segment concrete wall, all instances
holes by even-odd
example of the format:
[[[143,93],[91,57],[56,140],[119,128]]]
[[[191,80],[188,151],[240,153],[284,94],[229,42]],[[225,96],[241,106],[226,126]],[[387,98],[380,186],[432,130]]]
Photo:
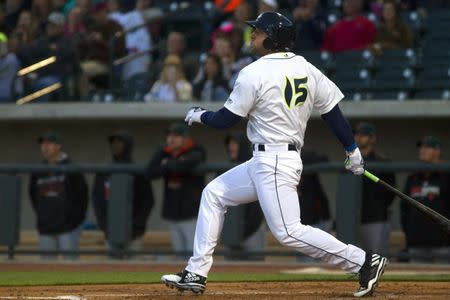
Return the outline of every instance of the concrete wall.
[[[0,150],[1,163],[32,163],[40,161],[39,147],[36,142],[36,137],[49,128],[58,130],[64,135],[64,148],[76,162],[91,163],[105,163],[110,161],[109,151],[106,136],[113,131],[119,129],[125,129],[131,132],[135,137],[135,162],[140,163],[146,163],[157,146],[164,143],[164,130],[170,122],[181,117],[171,116],[169,120],[161,118],[154,118],[150,120],[141,117],[135,121],[130,118],[121,119],[112,117],[97,120],[93,118],[83,119],[68,118],[64,119],[57,118],[33,119],[31,115],[25,120],[2,118],[0,115],[0,135],[2,139]],[[450,150],[450,118],[443,116],[436,116],[432,118],[422,118],[408,116],[400,118],[387,117],[373,114],[372,118],[363,118],[368,121],[372,121],[377,127],[379,143],[379,150],[395,161],[414,161],[417,156],[416,141],[425,135],[432,134],[441,138],[443,145],[444,158],[448,158]],[[314,118],[309,122],[306,135],[305,147],[327,155],[334,161],[343,161],[344,155],[342,148],[326,126],[319,118]],[[205,146],[208,151],[208,162],[224,161],[225,157],[223,146],[224,133],[198,125],[192,127],[192,134],[196,141]],[[22,228],[27,229],[34,228],[35,219],[30,207],[26,189],[29,176],[23,176],[22,193]],[[149,220],[149,229],[160,229],[165,228],[165,223],[160,220],[161,196],[161,181],[154,181],[153,183],[157,204]],[[335,176],[331,174],[325,174],[320,176],[330,198],[331,206],[334,212]],[[400,188],[404,182],[404,174],[400,174],[397,178]],[[363,119],[357,116],[350,118],[352,125]],[[240,124],[236,129],[244,129],[244,124]],[[88,181],[92,183],[92,176],[88,176]],[[93,220],[91,211],[88,219]]]

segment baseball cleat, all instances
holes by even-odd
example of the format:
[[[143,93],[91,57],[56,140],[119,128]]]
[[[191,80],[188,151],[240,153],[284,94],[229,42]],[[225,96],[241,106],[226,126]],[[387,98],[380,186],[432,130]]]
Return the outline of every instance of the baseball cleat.
[[[175,288],[181,293],[185,291],[191,291],[196,294],[201,294],[205,291],[206,287],[207,278],[189,271],[185,270],[181,273],[164,275],[161,277],[161,281],[169,288]]]
[[[377,286],[380,279],[383,274],[388,261],[386,258],[376,254],[367,253],[365,261],[359,272],[359,280],[360,286],[358,290],[354,294],[355,297],[359,297],[370,296],[373,292]]]

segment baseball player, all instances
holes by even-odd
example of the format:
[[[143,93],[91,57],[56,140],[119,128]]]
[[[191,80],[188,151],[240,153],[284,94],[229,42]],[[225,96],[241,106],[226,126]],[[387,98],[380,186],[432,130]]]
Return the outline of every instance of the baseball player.
[[[168,286],[182,291],[189,290],[195,293],[203,293],[206,287],[207,277],[213,261],[212,255],[220,235],[227,207],[252,202],[258,199],[270,230],[280,243],[312,257],[340,267],[348,272],[359,274],[360,287],[353,296],[360,297],[372,294],[385,269],[387,258],[367,252],[353,245],[345,244],[326,232],[301,223],[297,188],[302,170],[300,154],[307,122],[313,109],[317,110],[346,150],[345,168],[357,175],[364,173],[364,161],[354,140],[351,128],[339,109],[338,103],[344,97],[338,87],[316,68],[302,57],[290,52],[295,33],[293,23],[281,14],[273,12],[264,12],[254,21],[247,22],[253,29],[251,37],[251,50],[259,59],[241,70],[230,95],[223,108],[215,112],[196,107],[189,109],[185,121],[190,125],[195,122],[220,129],[232,127],[242,118],[248,117],[247,134],[253,145],[253,158],[212,180],[203,190],[194,240],[193,255],[182,273],[161,276],[161,280]]]

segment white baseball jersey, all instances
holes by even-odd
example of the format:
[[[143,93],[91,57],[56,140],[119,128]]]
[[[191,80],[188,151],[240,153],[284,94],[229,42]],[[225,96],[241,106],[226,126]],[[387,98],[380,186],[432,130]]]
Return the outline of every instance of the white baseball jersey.
[[[302,57],[290,52],[274,53],[262,57],[240,71],[232,92],[225,104],[226,108],[235,114],[244,117],[248,117],[247,134],[251,143],[258,144],[294,144],[299,148],[303,147],[304,134],[307,122],[314,107],[321,115],[330,111],[344,96],[337,86],[315,67]]]
[[[268,226],[275,237],[281,243],[307,255],[340,267],[349,272],[355,273],[359,271],[365,260],[365,252],[356,246],[344,244],[328,233],[316,228],[302,224],[297,189],[303,167],[299,152],[284,146],[294,143],[298,149],[302,147],[306,124],[314,107],[321,115],[329,112],[343,97],[341,91],[324,75],[302,57],[289,52],[266,55],[243,69],[239,75],[229,99],[224,106],[236,115],[249,118],[247,133],[251,143],[271,145],[262,149],[255,148],[251,159],[215,178],[203,190],[194,240],[193,255],[190,259],[186,270],[206,277],[212,265],[213,259],[212,255],[219,239],[227,207],[258,201],[263,212]]]

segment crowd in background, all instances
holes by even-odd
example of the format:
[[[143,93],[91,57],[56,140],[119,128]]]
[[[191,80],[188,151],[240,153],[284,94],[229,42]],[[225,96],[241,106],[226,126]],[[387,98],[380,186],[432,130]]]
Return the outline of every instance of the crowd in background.
[[[213,1],[99,0],[8,0],[0,6],[0,102],[13,102],[20,97],[60,83],[62,88],[36,98],[35,102],[83,100],[94,101],[111,101],[118,99],[134,101],[169,102],[193,100],[204,101],[224,101],[232,88],[238,71],[256,59],[249,52],[251,28],[245,25],[245,21],[253,19],[260,13],[266,11],[281,11],[294,21],[297,35],[293,50],[300,55],[302,51],[319,50],[335,53],[351,50],[371,49],[375,54],[380,54],[386,49],[409,48],[415,45],[414,31],[399,17],[402,12],[416,10],[423,12],[435,9],[449,8],[448,1],[392,0],[255,0]],[[174,28],[172,21],[185,11],[191,19],[198,8],[205,20],[197,24],[207,37],[192,36],[189,27]],[[18,77],[18,70],[54,56],[57,60],[46,66]]]

